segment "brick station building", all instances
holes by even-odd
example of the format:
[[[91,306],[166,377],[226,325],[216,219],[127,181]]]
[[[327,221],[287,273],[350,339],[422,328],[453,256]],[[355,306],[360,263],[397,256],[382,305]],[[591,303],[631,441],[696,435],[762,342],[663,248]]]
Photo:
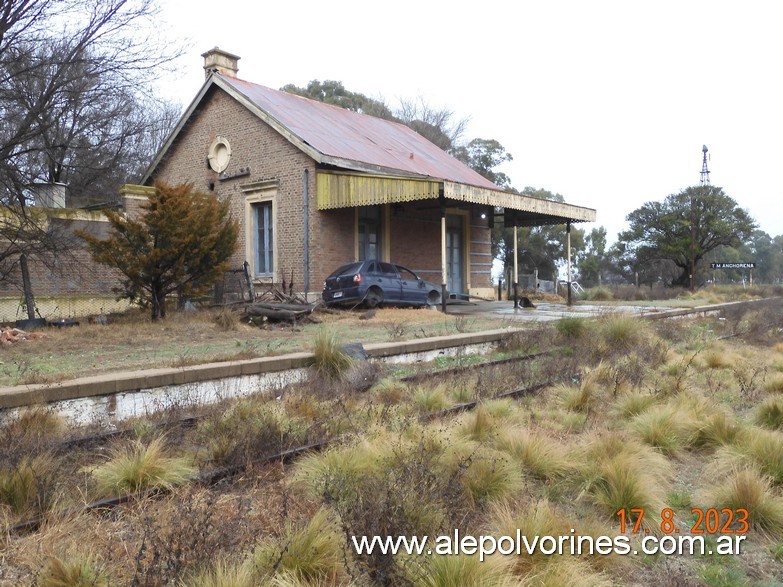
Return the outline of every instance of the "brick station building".
[[[170,183],[193,182],[195,189],[214,192],[221,199],[230,199],[232,212],[241,224],[239,243],[232,265],[239,267],[247,260],[256,285],[273,284],[293,278],[294,290],[319,296],[324,279],[341,264],[372,257],[406,266],[431,282],[447,284],[450,293],[491,296],[491,230],[494,217],[501,212],[508,227],[595,221],[595,210],[507,193],[406,126],[251,83],[237,77],[239,57],[216,48],[203,54],[206,81],[149,167],[143,183],[149,186],[158,178]]]

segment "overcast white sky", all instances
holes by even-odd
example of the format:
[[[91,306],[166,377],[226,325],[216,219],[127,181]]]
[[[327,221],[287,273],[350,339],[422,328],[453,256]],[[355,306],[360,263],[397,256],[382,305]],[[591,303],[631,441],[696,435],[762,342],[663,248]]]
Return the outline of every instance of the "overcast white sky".
[[[290,83],[302,86],[313,79],[342,81],[346,88],[397,105],[400,98],[422,97],[433,106],[451,108],[458,117],[470,117],[465,138],[496,138],[515,159],[503,168],[517,189],[531,186],[562,194],[567,202],[597,209],[597,224],[607,227],[610,243],[626,227],[625,216],[640,205],[699,183],[703,143],[709,147],[711,184],[720,186],[757,220],[761,228],[772,236],[783,234],[782,182],[775,176],[783,154],[783,82],[781,77],[783,1],[728,1],[534,0],[466,2],[458,0],[330,1],[295,0],[251,3],[238,0],[161,0],[173,37],[188,39],[189,49],[177,65],[178,77],[163,90],[172,99],[188,104],[203,82],[201,53],[215,46],[240,56],[239,77],[274,88]]]

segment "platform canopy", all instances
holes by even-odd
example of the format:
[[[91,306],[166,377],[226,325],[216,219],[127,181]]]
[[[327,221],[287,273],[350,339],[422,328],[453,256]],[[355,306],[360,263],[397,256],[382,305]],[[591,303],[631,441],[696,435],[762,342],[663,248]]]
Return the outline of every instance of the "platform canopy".
[[[391,204],[425,200],[437,200],[442,196],[451,206],[456,202],[486,206],[504,211],[507,226],[530,226],[595,221],[596,213],[594,209],[497,190],[450,181],[427,178],[414,178],[332,171],[319,171],[317,175],[317,205],[320,210],[383,204]]]

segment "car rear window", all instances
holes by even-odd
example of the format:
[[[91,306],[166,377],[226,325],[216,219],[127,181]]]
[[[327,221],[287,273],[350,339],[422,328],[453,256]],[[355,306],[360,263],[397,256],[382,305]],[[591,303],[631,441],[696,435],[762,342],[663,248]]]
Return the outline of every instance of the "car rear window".
[[[338,277],[346,275],[352,275],[358,272],[362,264],[363,263],[354,263],[346,265],[339,268],[328,277]]]

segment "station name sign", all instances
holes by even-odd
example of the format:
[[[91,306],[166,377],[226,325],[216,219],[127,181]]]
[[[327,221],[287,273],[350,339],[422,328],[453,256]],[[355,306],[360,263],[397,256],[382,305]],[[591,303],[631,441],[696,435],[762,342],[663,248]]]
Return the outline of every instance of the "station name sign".
[[[756,262],[736,263],[723,263],[720,262],[716,263],[711,263],[711,269],[752,269],[756,268]]]

